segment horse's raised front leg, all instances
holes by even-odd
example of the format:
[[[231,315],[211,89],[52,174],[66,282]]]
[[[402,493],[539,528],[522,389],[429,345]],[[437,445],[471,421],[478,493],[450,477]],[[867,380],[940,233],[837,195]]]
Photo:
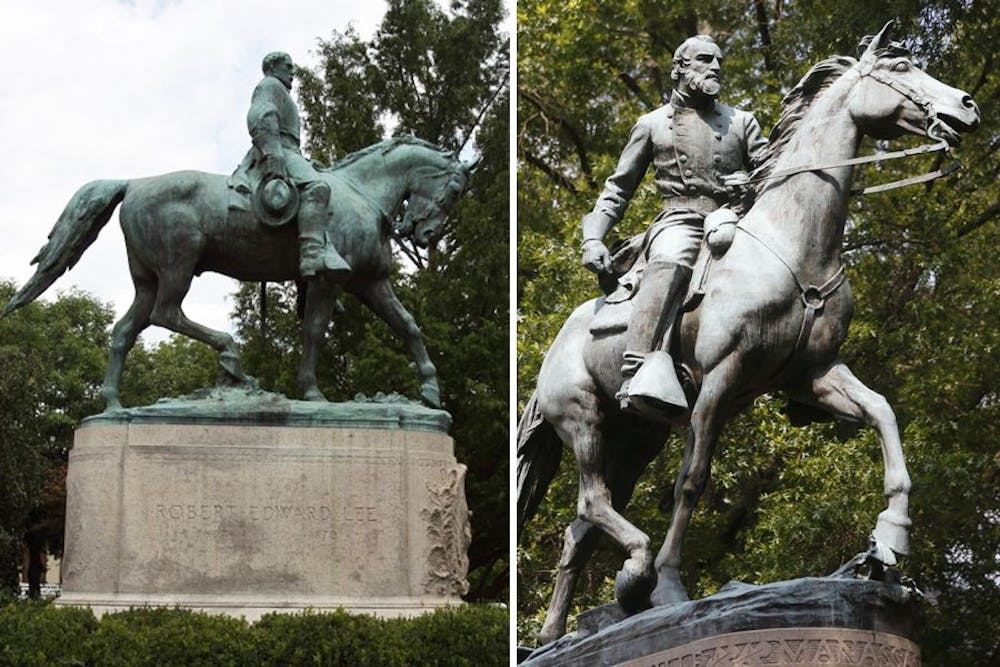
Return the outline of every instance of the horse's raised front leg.
[[[430,407],[441,408],[437,371],[427,352],[421,332],[414,318],[397,298],[388,280],[382,279],[371,283],[360,292],[359,296],[368,307],[389,325],[395,334],[404,340],[415,363],[421,380],[420,397]]]
[[[670,526],[664,542],[656,558],[657,585],[652,597],[653,604],[658,606],[685,601],[689,599],[680,579],[679,570],[684,539],[694,510],[704,490],[710,475],[712,457],[725,416],[725,407],[733,386],[732,381],[733,372],[739,365],[736,355],[731,355],[705,375],[701,390],[692,411],[689,437],[681,467],[674,489],[674,507]]]
[[[326,397],[317,386],[316,369],[319,351],[324,343],[336,301],[343,289],[342,285],[323,281],[310,281],[306,288],[305,306],[303,321],[303,352],[297,378],[305,400],[314,401],[327,401]]]
[[[879,435],[884,462],[884,492],[888,500],[888,508],[879,514],[874,534],[876,541],[898,554],[904,555],[909,553],[909,530],[911,523],[908,513],[908,500],[911,482],[906,466],[902,445],[894,412],[885,398],[862,383],[841,360],[839,360],[815,374],[807,386],[803,387],[795,396],[817,404],[836,415],[862,421],[876,429]]]
[[[136,293],[132,304],[127,312],[114,326],[106,371],[101,392],[108,411],[123,408],[120,399],[120,384],[126,356],[134,345],[138,334],[149,325],[149,320],[156,298],[156,286],[155,281],[142,280],[133,275]]]

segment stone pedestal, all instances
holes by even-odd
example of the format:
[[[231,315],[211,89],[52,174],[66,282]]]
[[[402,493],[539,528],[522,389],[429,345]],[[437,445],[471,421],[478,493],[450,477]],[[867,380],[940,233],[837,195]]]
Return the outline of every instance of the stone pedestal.
[[[69,459],[63,594],[58,603],[91,606],[97,613],[142,605],[175,606],[256,618],[267,612],[339,608],[384,616],[411,615],[459,601],[467,586],[468,513],[464,495],[464,466],[455,462],[446,413],[416,406],[381,403],[314,404],[259,392],[235,402],[226,396],[169,402],[90,418],[78,429]]]
[[[576,666],[665,667],[737,667],[822,665],[826,667],[862,665],[869,667],[919,667],[920,649],[909,639],[917,612],[908,590],[896,585],[859,579],[809,578],[758,586],[735,583],[726,586],[717,594],[700,600],[652,609],[626,619],[615,604],[593,610],[578,618],[580,630],[532,653],[522,665],[533,667]]]

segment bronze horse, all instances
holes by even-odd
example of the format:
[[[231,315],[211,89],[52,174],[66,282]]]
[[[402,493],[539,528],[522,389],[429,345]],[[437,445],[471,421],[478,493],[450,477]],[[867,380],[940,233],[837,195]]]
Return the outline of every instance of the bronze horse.
[[[184,171],[135,180],[101,180],[86,184],[72,197],[34,261],[39,268],[5,308],[0,318],[39,297],[56,279],[75,264],[119,206],[129,266],[136,291],[134,301],[125,316],[115,324],[102,394],[109,410],[121,408],[119,388],[125,358],[141,331],[152,323],[209,344],[219,353],[220,365],[230,381],[239,384],[251,381],[243,372],[235,342],[229,334],[192,322],[180,307],[194,276],[209,270],[244,281],[285,281],[298,279],[298,244],[295,224],[274,228],[259,223],[250,211],[231,207],[227,176],[193,171]],[[413,137],[396,137],[354,153],[321,174],[331,189],[328,237],[353,269],[349,277],[338,282],[314,281],[305,292],[304,350],[297,378],[306,400],[326,400],[317,385],[315,367],[337,298],[345,290],[357,296],[406,342],[421,379],[421,398],[432,407],[440,407],[437,375],[413,317],[398,300],[388,279],[392,266],[391,239],[394,232],[424,247],[440,238],[448,212],[467,186],[474,164],[461,162],[453,153]],[[401,224],[394,231],[392,222],[406,203]]]
[[[838,355],[852,316],[852,295],[844,274],[841,250],[853,166],[817,167],[852,159],[864,134],[883,140],[910,133],[955,143],[959,132],[977,127],[980,112],[968,94],[939,82],[913,65],[904,49],[888,40],[888,25],[868,45],[860,59],[833,57],[815,65],[786,98],[784,112],[771,137],[770,157],[754,176],[761,179],[757,200],[740,223],[729,252],[714,260],[698,307],[682,315],[678,355],[693,382],[689,436],[675,488],[672,520],[666,539],[654,559],[649,537],[622,515],[639,475],[664,446],[667,428],[622,413],[614,397],[620,382],[624,335],[592,335],[589,328],[604,299],[588,300],[570,315],[548,352],[518,429],[519,524],[533,516],[557,468],[563,442],[574,451],[579,469],[578,516],[567,529],[556,583],[540,639],[548,643],[563,634],[574,585],[595,544],[598,528],[610,536],[629,553],[616,578],[616,597],[626,612],[688,599],[678,574],[685,531],[709,476],[711,459],[723,422],[764,392],[783,391],[795,401],[873,426],[880,436],[885,466],[884,487],[889,507],[879,515],[875,529],[876,550],[890,565],[909,548],[908,494],[911,487],[895,417],[887,401],[856,378]]]

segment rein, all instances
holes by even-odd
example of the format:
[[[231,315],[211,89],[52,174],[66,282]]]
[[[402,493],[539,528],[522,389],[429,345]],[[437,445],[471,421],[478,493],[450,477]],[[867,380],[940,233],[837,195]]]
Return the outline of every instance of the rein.
[[[916,147],[883,154],[864,156],[821,164],[809,164],[784,170],[764,176],[750,179],[748,183],[754,183],[784,178],[801,173],[880,162],[937,152],[943,152],[952,158],[953,163],[947,167],[916,176],[867,187],[852,189],[851,195],[866,195],[890,190],[933,180],[946,176],[961,168],[961,163],[950,154],[948,143],[943,139],[935,143],[924,144]]]

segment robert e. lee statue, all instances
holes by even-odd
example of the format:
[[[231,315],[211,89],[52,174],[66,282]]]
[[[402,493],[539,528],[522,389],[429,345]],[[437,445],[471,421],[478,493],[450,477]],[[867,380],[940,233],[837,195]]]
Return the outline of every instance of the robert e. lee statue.
[[[672,330],[706,231],[732,237],[732,225],[723,224],[717,229],[705,230],[705,217],[713,213],[710,226],[735,222],[736,216],[729,209],[719,210],[746,181],[746,173],[760,164],[767,144],[753,115],[720,103],[722,52],[711,37],[700,35],[688,39],[675,50],[671,78],[677,82],[668,103],[639,118],[620,157],[615,173],[608,178],[592,212],[583,218],[583,265],[600,274],[611,270],[611,256],[603,241],[607,231],[622,219],[631,198],[652,162],[656,185],[663,199],[663,207],[646,233],[643,245],[647,260],[628,325],[626,349],[622,369],[625,380],[617,396],[625,410],[643,413],[686,413],[688,406],[668,353]],[[662,363],[643,363],[649,353],[661,350]]]
[[[311,163],[301,154],[300,141],[301,123],[297,107],[290,93],[294,76],[294,65],[290,56],[283,52],[272,52],[264,57],[262,65],[264,76],[253,92],[246,121],[253,145],[238,168],[233,180],[247,179],[245,185],[254,192],[255,212],[266,220],[270,212],[268,203],[274,204],[275,223],[280,223],[295,213],[294,204],[283,200],[296,198],[292,188],[302,191],[297,215],[300,249],[299,269],[302,278],[325,277],[340,278],[350,273],[350,268],[326,236],[326,224],[331,191]]]

